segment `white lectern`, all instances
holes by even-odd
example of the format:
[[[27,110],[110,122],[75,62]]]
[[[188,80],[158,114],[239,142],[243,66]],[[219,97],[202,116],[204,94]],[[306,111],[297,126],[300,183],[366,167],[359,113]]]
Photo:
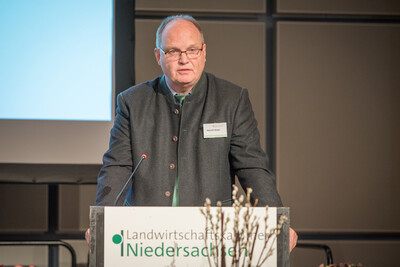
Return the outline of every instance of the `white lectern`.
[[[97,267],[104,266],[108,267],[121,266],[211,266],[215,266],[213,255],[224,256],[225,266],[231,266],[235,251],[240,251],[246,257],[253,255],[252,266],[256,266],[261,253],[265,256],[268,251],[272,248],[272,254],[261,266],[273,267],[278,266],[289,266],[289,208],[251,208],[253,217],[257,216],[259,224],[258,230],[253,232],[249,235],[256,244],[249,247],[234,245],[235,236],[234,227],[234,207],[222,207],[225,219],[223,224],[217,220],[218,208],[213,206],[210,211],[214,217],[212,222],[206,222],[206,218],[200,211],[201,207],[90,207],[90,216],[91,241],[90,248],[90,266]],[[279,235],[268,238],[269,233],[277,227],[277,223],[282,215],[288,218],[283,224]],[[243,227],[243,218],[241,213],[239,217],[240,224],[238,228]],[[265,226],[264,219],[268,213],[267,228]],[[218,267],[223,265],[218,259]],[[263,247],[268,239],[267,247]],[[225,246],[222,251],[222,242]],[[222,226],[224,231],[220,232]],[[240,212],[244,212],[245,208]]]

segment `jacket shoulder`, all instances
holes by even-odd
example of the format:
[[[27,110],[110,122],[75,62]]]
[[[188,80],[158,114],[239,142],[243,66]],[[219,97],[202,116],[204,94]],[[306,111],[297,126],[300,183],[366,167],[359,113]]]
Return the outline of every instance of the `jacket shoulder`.
[[[118,95],[120,95],[125,99],[130,99],[133,97],[138,97],[156,93],[159,89],[158,90],[158,85],[161,77],[156,77],[155,79],[138,84],[131,87],[123,91]]]
[[[219,91],[222,93],[223,93],[236,94],[234,93],[240,94],[244,88],[231,82],[221,78],[219,78],[212,74],[208,73],[207,72],[207,77],[209,82],[209,86],[214,87]]]
[[[241,97],[244,91],[247,91],[247,89],[224,79],[216,77],[213,74],[207,73],[208,82],[209,90],[210,90],[217,96],[219,96],[225,99],[226,102],[229,98],[230,99],[235,102],[235,101]]]

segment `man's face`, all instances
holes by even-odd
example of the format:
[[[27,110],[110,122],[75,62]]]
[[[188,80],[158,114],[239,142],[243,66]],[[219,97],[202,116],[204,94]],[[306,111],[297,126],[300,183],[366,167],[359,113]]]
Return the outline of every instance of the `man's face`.
[[[183,52],[179,58],[173,60],[169,58],[157,48],[155,50],[155,54],[157,61],[166,77],[167,83],[176,91],[180,93],[188,93],[194,86],[200,78],[205,66],[206,58],[206,48],[205,44],[202,44],[202,39],[199,31],[191,22],[181,19],[176,19],[167,24],[161,36],[161,48],[166,52],[172,49],[176,50],[185,51],[192,48],[199,49],[203,48],[203,51],[201,51],[199,57],[190,59]]]

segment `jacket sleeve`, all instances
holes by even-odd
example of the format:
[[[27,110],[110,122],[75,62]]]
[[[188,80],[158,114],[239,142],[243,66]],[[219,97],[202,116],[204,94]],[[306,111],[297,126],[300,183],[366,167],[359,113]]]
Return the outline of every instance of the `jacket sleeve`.
[[[113,128],[111,130],[109,148],[103,156],[103,165],[99,173],[98,178],[97,192],[95,205],[102,206],[108,206],[113,205],[114,201],[126,182],[132,170],[132,154],[129,110],[121,93],[117,97],[117,107],[115,120]],[[125,198],[124,194],[121,199]]]
[[[230,157],[231,165],[241,184],[246,192],[246,188],[253,188],[252,199],[259,199],[259,206],[263,206],[268,205],[274,207],[283,206],[280,197],[277,191],[275,177],[272,172],[268,170],[267,166],[268,160],[266,153],[262,149],[260,143],[260,136],[257,127],[257,122],[254,115],[249,98],[247,89],[242,89],[240,97],[235,114],[232,129],[232,133],[230,149]]]

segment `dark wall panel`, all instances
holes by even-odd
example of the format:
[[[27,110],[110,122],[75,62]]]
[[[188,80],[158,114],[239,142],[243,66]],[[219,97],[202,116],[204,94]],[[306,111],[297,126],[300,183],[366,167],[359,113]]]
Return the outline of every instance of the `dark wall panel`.
[[[80,231],[85,231],[89,226],[89,218],[90,206],[94,205],[96,194],[96,185],[60,185],[59,192],[59,215],[58,219],[59,223],[58,227],[60,233],[76,233]]]
[[[400,242],[396,241],[332,241],[322,240],[317,243],[327,244],[331,249],[333,253],[333,258],[335,263],[345,263],[362,264],[362,266],[373,266],[398,267],[398,261],[397,256],[400,249]],[[292,267],[303,267],[318,266],[322,263],[326,263],[326,257],[323,250],[318,250],[302,248],[296,248],[290,255],[291,260],[290,265]]]
[[[400,231],[400,216],[398,212],[394,212],[400,202],[400,153],[400,107],[399,103],[400,95],[400,25],[390,25],[338,23],[313,23],[279,22],[277,28],[277,109],[276,113],[277,129],[277,171],[279,188],[286,205],[291,207],[292,224],[297,230],[316,231]]]
[[[289,13],[296,14],[294,13],[307,14],[324,14],[369,15],[400,15],[400,2],[397,0],[382,0],[378,1],[374,0],[334,0],[336,1],[328,0],[277,0],[277,13]]]
[[[211,13],[215,12],[226,13],[265,13],[266,7],[266,0],[249,0],[245,1],[235,0],[220,0],[216,1],[212,0],[205,0],[201,1],[191,0],[171,0],[167,1],[163,0],[154,0],[150,1],[146,0],[136,0],[136,10],[140,12],[141,11],[149,11],[153,12],[157,11],[170,12],[174,12],[179,13],[184,12],[188,13],[193,12],[206,12]]]
[[[48,210],[47,206],[48,198],[48,189],[47,185],[14,184],[0,184],[0,233],[15,232],[35,232],[46,231],[48,226],[48,219],[47,214]]]

